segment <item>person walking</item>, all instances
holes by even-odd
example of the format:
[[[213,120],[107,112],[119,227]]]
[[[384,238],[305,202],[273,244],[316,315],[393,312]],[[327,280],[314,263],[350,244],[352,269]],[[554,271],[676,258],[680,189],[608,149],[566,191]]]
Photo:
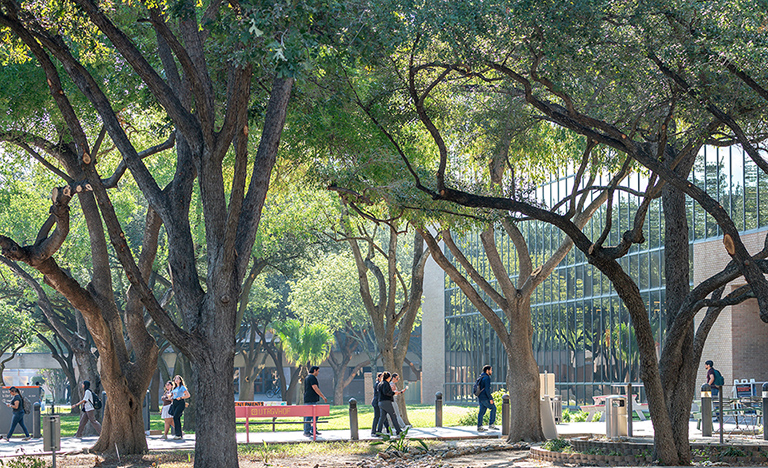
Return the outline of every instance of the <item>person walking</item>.
[[[379,420],[381,417],[381,411],[379,407],[379,392],[378,387],[381,381],[382,375],[383,373],[379,372],[377,375],[375,380],[373,384],[373,399],[371,404],[373,407],[374,414],[371,431],[371,435],[375,437],[377,434],[376,430],[378,425]],[[384,418],[384,424],[387,429],[389,428],[389,424],[387,418]]]
[[[180,375],[176,375],[173,380],[174,384],[172,395],[173,402],[169,413],[173,415],[173,423],[175,436],[174,439],[178,440],[183,438],[181,419],[183,412],[186,407],[186,399],[190,398],[190,394],[184,384],[184,380]]]
[[[90,381],[86,380],[81,385],[83,392],[83,399],[77,403],[74,404],[70,407],[73,408],[82,405],[79,426],[77,431],[74,437],[82,438],[87,424],[89,422],[99,436],[101,432],[101,425],[96,418],[95,413],[93,393],[90,389]]]
[[[24,416],[25,414],[23,406],[23,398],[16,387],[10,387],[9,391],[11,398],[10,402],[5,403],[12,411],[12,420],[10,429],[7,435],[7,439],[10,443],[14,430],[18,424],[23,429],[25,436],[22,440],[26,441],[31,438],[24,422]],[[2,439],[1,435],[0,439]]]
[[[710,385],[711,389],[711,394],[713,398],[718,396],[721,388],[724,384],[724,379],[719,371],[713,367],[713,361],[708,359],[705,363],[706,377],[706,383]]]
[[[402,428],[410,428],[410,425],[406,425],[403,419],[396,399],[393,399],[393,405],[398,423]],[[393,391],[397,391],[397,387],[396,385],[400,379],[398,373],[393,373],[390,383]],[[409,387],[405,387],[400,393],[403,393]]]
[[[164,422],[164,433],[161,439],[167,439],[170,428],[174,427],[173,416],[170,411],[173,404],[173,382],[169,380],[165,384],[163,395],[160,397],[163,404],[161,412],[161,417]]]
[[[478,398],[479,408],[477,424],[477,431],[482,432],[487,430],[483,427],[483,419],[487,409],[490,409],[489,422],[488,429],[494,430],[499,429],[495,426],[496,410],[497,410],[491,394],[491,383],[492,367],[489,365],[485,365],[479,378],[478,381],[480,392],[477,397]]]
[[[388,416],[398,436],[402,431],[394,412],[394,405],[393,407],[394,396],[403,392],[393,390],[390,383],[391,379],[391,374],[385,371],[382,375],[382,380],[379,386],[379,407],[381,412],[377,427],[376,433],[378,434],[382,431],[384,422]]]
[[[325,403],[327,403],[327,399],[321,391],[319,387],[319,382],[317,378],[319,374],[319,366],[312,366],[309,371],[309,375],[305,378],[304,387],[304,405],[317,405],[321,397]],[[313,428],[316,424],[311,416],[305,416],[304,421],[304,430],[303,435],[309,437],[313,437]],[[314,435],[319,435],[321,433],[314,428]]]

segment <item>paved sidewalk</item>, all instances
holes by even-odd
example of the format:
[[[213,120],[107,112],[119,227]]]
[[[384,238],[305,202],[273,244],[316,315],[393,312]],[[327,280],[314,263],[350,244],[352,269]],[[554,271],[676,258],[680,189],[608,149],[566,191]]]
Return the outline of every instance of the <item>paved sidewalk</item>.
[[[480,439],[497,439],[502,437],[499,430],[478,433],[472,425],[462,427],[430,428],[411,428],[408,436],[425,439],[457,440]],[[26,454],[44,454],[42,438],[25,441],[14,437],[12,443],[5,440],[0,441],[0,457],[16,456]],[[310,443],[312,439],[304,436],[300,430],[291,432],[250,432],[250,444],[292,443]],[[605,435],[605,423],[597,422],[582,422],[557,424],[558,436],[568,438],[582,436],[596,436]],[[159,436],[147,436],[149,451],[179,450],[194,450],[196,436],[188,435],[182,440],[164,440]],[[60,453],[70,453],[81,452],[95,444],[97,437],[88,437],[81,439],[73,437],[64,437],[62,441],[62,449]],[[741,436],[734,433],[735,425],[727,424],[726,443],[748,443],[768,446],[768,441],[763,441],[762,436]],[[647,439],[652,443],[653,435],[652,421],[634,421],[633,426],[633,439]],[[322,430],[317,442],[342,441],[350,440],[350,430]],[[689,435],[691,440],[719,443],[719,436],[716,432],[712,438],[703,438],[700,431],[696,429],[696,422],[692,420]],[[360,429],[360,440],[375,440],[370,435],[369,429]],[[246,444],[246,433],[237,432],[238,444]]]

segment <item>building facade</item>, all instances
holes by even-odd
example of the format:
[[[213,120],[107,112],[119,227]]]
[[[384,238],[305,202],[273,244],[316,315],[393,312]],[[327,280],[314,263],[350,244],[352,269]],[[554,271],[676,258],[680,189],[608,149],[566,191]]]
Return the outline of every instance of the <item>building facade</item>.
[[[641,386],[639,374],[639,354],[628,312],[610,282],[576,249],[572,249],[551,275],[537,289],[532,297],[533,345],[540,371],[554,373],[558,395],[571,404],[591,403],[593,395],[612,393],[613,386],[630,382]],[[425,287],[424,322],[424,363],[423,400],[430,401],[431,391],[441,391],[448,402],[472,401],[471,386],[483,364],[493,364],[497,387],[503,387],[506,376],[506,355],[498,338],[487,322],[456,285],[434,263],[428,270],[430,284],[443,284],[435,291]],[[755,253],[761,249],[768,229],[768,179],[739,148],[706,148],[699,156],[691,177],[692,182],[705,190],[727,210],[741,232],[750,252]],[[768,363],[764,355],[768,349],[768,325],[760,321],[755,300],[725,309],[709,335],[702,359],[713,359],[728,382],[743,379],[768,380]],[[646,304],[659,353],[664,342],[666,323],[664,264],[664,220],[660,198],[653,201],[644,224],[645,243],[634,246],[619,262],[637,283]],[[721,232],[713,219],[689,199],[688,210],[692,287],[723,268],[729,260],[722,243]],[[524,221],[519,224],[536,267],[552,254],[565,237],[557,228],[540,222]],[[631,227],[638,200],[628,192],[620,192],[614,199],[611,231],[605,246],[618,244],[620,235]],[[537,201],[547,207],[554,206],[571,188],[574,177],[554,175],[537,193]],[[514,245],[500,232],[497,241],[509,272],[515,272],[516,258]],[[478,258],[484,254],[478,232],[461,240],[464,254]],[[606,209],[604,205],[586,226],[585,233],[595,240],[604,228]],[[648,180],[636,173],[624,182],[628,188],[643,191]],[[726,293],[745,283],[741,278],[728,287]],[[703,368],[699,379],[704,380]]]

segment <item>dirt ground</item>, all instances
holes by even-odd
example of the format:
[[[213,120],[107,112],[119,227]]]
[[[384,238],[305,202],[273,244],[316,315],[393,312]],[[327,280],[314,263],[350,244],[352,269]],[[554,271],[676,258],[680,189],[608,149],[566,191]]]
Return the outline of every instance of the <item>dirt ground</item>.
[[[276,458],[265,460],[257,456],[241,456],[239,462],[240,468],[331,468],[335,467],[378,468],[499,468],[507,467],[532,468],[552,465],[528,458],[528,451],[520,451],[502,450],[462,456],[453,458],[438,458],[428,457],[420,459],[403,460],[396,457],[385,460],[373,455],[328,455],[320,454],[308,456]],[[76,468],[192,468],[192,462],[188,454],[152,453],[142,456],[127,457],[120,460],[107,460],[94,454],[61,456],[57,456],[57,467]],[[49,467],[51,459],[46,458]]]

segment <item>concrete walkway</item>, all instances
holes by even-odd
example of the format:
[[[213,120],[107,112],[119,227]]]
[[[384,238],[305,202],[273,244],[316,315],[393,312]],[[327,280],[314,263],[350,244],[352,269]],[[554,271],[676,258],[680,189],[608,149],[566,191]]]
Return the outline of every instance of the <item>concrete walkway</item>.
[[[499,430],[478,433],[473,426],[430,428],[412,428],[409,432],[409,437],[446,440],[495,439],[502,438]],[[557,424],[558,436],[565,438],[605,435],[605,423],[597,422],[582,422]],[[27,454],[32,455],[44,453],[42,439],[32,439],[27,442],[15,437],[12,442],[0,440],[0,457],[17,456]],[[304,437],[301,431],[291,432],[250,432],[250,444],[294,443],[310,443],[312,438]],[[189,435],[181,440],[164,440],[157,436],[147,436],[149,451],[194,450],[195,436]],[[741,435],[733,431],[737,430],[736,425],[726,424],[725,444],[756,444],[768,446],[768,441],[762,440],[762,435],[756,436]],[[58,453],[72,453],[81,452],[95,444],[97,437],[88,437],[81,439],[73,437],[64,437],[62,441],[62,450]],[[642,439],[653,440],[653,429],[651,421],[634,421],[633,426],[633,439]],[[322,430],[317,442],[350,441],[350,430]],[[696,429],[696,423],[692,420],[689,435],[691,441],[719,443],[719,436],[716,432],[712,438],[703,438],[700,431]],[[370,435],[369,429],[360,429],[360,440],[375,440]],[[246,444],[246,434],[238,431],[237,438],[239,444]]]

